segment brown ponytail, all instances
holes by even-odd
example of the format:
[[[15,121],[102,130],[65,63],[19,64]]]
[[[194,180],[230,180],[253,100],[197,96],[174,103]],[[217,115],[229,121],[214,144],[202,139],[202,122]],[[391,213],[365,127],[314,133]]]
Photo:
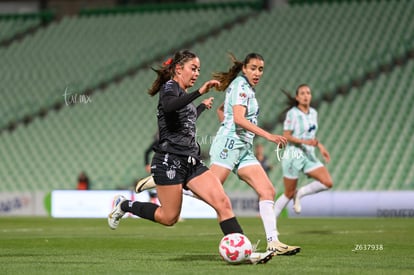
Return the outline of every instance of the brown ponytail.
[[[295,97],[293,97],[290,93],[283,89],[281,89],[282,93],[286,95],[287,99],[286,101],[287,105],[287,107],[283,110],[281,114],[284,116],[292,107],[297,107],[299,104]],[[296,89],[295,95],[298,95],[299,91],[300,88],[306,86],[308,87],[310,85],[304,84],[300,84]]]
[[[151,68],[157,75],[157,77],[148,91],[148,93],[152,96],[156,95],[159,91],[164,83],[165,83],[169,80],[174,77],[176,65],[183,65],[189,60],[197,57],[197,55],[192,52],[188,50],[184,50],[175,53],[173,58],[170,58],[162,64],[164,65],[157,69]]]
[[[216,89],[219,91],[223,91],[227,89],[230,84],[238,75],[240,71],[242,71],[243,66],[245,66],[249,63],[250,59],[255,59],[264,60],[262,56],[259,54],[255,53],[251,53],[246,56],[243,62],[242,61],[238,61],[235,56],[231,53],[229,53],[229,56],[233,64],[233,66],[226,72],[217,72],[212,74],[213,78],[214,79],[220,81],[220,86]]]

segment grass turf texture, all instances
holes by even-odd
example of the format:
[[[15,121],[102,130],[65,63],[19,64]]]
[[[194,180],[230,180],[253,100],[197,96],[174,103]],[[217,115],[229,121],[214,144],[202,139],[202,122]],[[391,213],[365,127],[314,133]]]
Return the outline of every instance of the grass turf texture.
[[[5,218],[0,218],[0,274],[210,274],[273,274],[414,274],[414,219],[385,219],[381,218],[361,219],[288,219],[284,218],[279,220],[280,239],[289,244],[302,246],[302,252],[295,256],[277,256],[265,265],[244,265],[232,266],[222,261],[218,253],[218,242],[223,237],[215,219],[190,219],[179,223],[173,227],[165,227],[145,220],[128,218],[121,221],[120,227],[114,231],[110,230],[105,219]],[[259,250],[264,250],[266,246],[262,224],[260,218],[238,218],[246,234],[253,244],[260,238]]]

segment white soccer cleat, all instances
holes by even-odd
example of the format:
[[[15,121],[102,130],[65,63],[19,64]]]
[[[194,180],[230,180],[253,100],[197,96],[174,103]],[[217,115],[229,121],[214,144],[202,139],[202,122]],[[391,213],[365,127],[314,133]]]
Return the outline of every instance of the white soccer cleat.
[[[151,174],[150,176],[148,176],[139,180],[136,184],[135,189],[135,193],[139,193],[145,190],[147,190],[152,189],[156,187],[156,185],[152,176]]]
[[[294,210],[296,214],[300,214],[301,212],[301,206],[300,199],[297,195],[297,192],[296,192],[293,198],[293,210]]]
[[[272,241],[267,244],[267,251],[271,251],[272,252],[276,255],[280,255],[289,256],[294,255],[300,252],[301,248],[302,247],[296,246],[290,246],[283,243],[279,241]]]
[[[271,251],[267,251],[262,253],[258,252],[252,252],[248,261],[251,264],[264,264],[271,260],[274,255],[275,254]]]
[[[113,202],[113,208],[109,215],[108,216],[108,224],[110,228],[114,230],[118,227],[120,220],[125,214],[125,212],[121,210],[121,203],[127,200],[124,196],[120,195],[116,195]]]

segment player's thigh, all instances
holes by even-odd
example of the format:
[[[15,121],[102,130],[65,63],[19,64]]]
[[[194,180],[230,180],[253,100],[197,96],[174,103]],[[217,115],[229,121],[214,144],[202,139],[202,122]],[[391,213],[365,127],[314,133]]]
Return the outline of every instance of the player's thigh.
[[[290,199],[294,197],[296,191],[298,179],[296,178],[291,178],[283,177],[284,189],[284,193],[286,197]]]
[[[158,197],[160,203],[160,207],[158,209],[155,214],[155,219],[160,222],[164,224],[170,225],[175,223],[179,218],[181,210],[182,204],[182,184],[176,184],[174,185],[157,185],[156,189]]]
[[[309,176],[315,179],[323,184],[329,188],[331,188],[333,185],[333,181],[331,176],[328,170],[325,166],[320,166],[306,173]]]
[[[274,200],[275,196],[275,189],[273,185],[260,163],[255,163],[257,164],[252,164],[243,166],[238,169],[238,176],[255,190],[259,196],[259,200]]]
[[[209,169],[210,169],[211,172],[218,178],[222,185],[223,183],[224,185],[225,181],[231,172],[227,167],[221,166],[218,164],[212,164]]]
[[[214,208],[218,214],[220,220],[224,220],[230,218],[234,216],[231,206],[230,200],[225,193],[222,185],[217,177],[209,170],[192,179],[187,183],[187,187],[201,199]]]
[[[297,186],[299,175],[304,166],[304,163],[305,159],[303,158],[284,158],[282,161],[283,180],[284,184],[284,189],[285,187],[284,193],[287,198],[292,198],[295,194]]]

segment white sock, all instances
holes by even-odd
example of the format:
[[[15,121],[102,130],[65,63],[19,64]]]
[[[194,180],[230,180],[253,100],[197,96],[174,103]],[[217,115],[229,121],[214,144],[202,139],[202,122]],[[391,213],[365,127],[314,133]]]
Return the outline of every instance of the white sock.
[[[282,194],[276,201],[274,207],[274,212],[277,219],[284,208],[285,208],[290,200],[290,199],[285,196],[285,194]]]
[[[290,199],[285,196],[285,194],[282,194],[276,201],[274,205],[274,214],[276,218],[276,227],[277,235],[279,235],[279,232],[277,228],[277,220],[283,210],[287,205],[290,200]]]
[[[278,239],[276,227],[276,217],[274,214],[274,202],[270,200],[261,200],[263,201],[259,201],[259,211],[264,227],[266,235],[267,241],[267,242],[274,241],[278,241]]]
[[[296,196],[300,198],[304,196],[317,193],[328,189],[328,187],[318,181],[314,181],[304,186],[299,189]]]

